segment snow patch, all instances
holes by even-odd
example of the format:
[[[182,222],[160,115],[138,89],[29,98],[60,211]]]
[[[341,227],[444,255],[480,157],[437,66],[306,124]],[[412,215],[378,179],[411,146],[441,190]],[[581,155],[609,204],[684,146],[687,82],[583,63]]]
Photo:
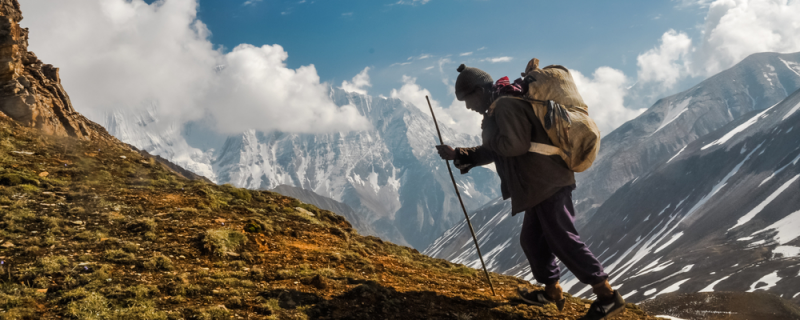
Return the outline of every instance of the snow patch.
[[[798,154],[798,156],[794,159],[779,169],[774,172],[768,177],[759,184],[759,187],[776,176],[778,174],[788,167],[790,165],[796,165],[799,160],[800,162],[800,154]]]
[[[687,107],[691,100],[690,96],[672,107],[665,116],[664,119],[670,119],[669,121],[663,122],[659,128],[652,133],[654,134],[662,129],[666,126],[674,121],[682,114],[689,110]]]
[[[732,227],[727,230],[729,231],[748,222],[764,209],[768,205],[779,196],[793,183],[800,177],[799,174],[785,183],[771,194],[771,195],[737,221],[737,223]]]
[[[660,295],[668,293],[674,292],[680,289],[680,285],[690,280],[690,278],[689,278],[682,280],[675,283],[666,288],[651,298],[655,298]]]
[[[776,106],[777,104],[766,109],[755,116],[752,117],[745,122],[741,124],[727,133],[722,137],[702,147],[701,150],[705,150],[713,146],[717,145],[721,145],[727,142],[737,134],[742,132],[754,124],[760,119],[766,117],[766,113]]]
[[[800,76],[800,64],[799,64],[795,62],[783,60],[784,59],[779,58],[779,60],[783,62],[786,66],[788,69],[792,71],[799,76]]]
[[[777,271],[771,273],[764,276],[752,284],[747,292],[753,292],[756,290],[762,290],[766,291],[775,286],[781,279],[777,274]],[[767,285],[756,287],[761,283],[765,283]]]
[[[623,294],[623,299],[626,299],[631,296],[637,293],[638,291],[636,290],[634,290],[630,292],[624,295]]]
[[[789,112],[787,112],[782,119],[782,121],[787,119],[788,118],[797,111],[800,110],[800,103],[797,104],[797,105],[792,108]]]
[[[660,259],[657,259],[657,260],[648,265],[640,271],[634,276],[638,276],[643,275],[649,273],[658,272],[663,270],[672,265],[674,262],[670,260],[658,265],[657,264]]]
[[[781,254],[783,258],[788,258],[800,256],[800,247],[790,246],[779,246],[772,250],[774,258],[776,254]]]
[[[661,318],[671,320],[687,320],[685,319],[679,318],[666,315],[657,315],[656,318]]]
[[[800,236],[800,211],[796,211],[771,225],[761,230],[754,233],[753,235],[768,231],[769,230],[773,230],[777,231],[773,239],[781,245],[783,245],[791,241]]]
[[[729,278],[731,276],[729,275],[727,276],[726,276],[713,282],[706,287],[702,289],[699,291],[697,292],[714,292],[713,288],[718,284],[723,281]]]
[[[664,249],[677,240],[684,234],[684,232],[680,232],[678,233],[673,235],[672,238],[660,247],[654,251],[654,253],[658,253],[660,251]]]
[[[685,150],[686,146],[685,146],[679,150],[674,156],[670,158],[667,162],[668,163],[670,162],[683,152]]]

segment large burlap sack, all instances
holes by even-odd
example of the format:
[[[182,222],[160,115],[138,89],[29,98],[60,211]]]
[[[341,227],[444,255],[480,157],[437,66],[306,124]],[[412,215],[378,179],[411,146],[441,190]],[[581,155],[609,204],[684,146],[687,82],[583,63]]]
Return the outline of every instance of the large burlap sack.
[[[591,166],[597,155],[600,145],[600,132],[593,120],[589,116],[588,108],[579,93],[569,70],[563,66],[553,65],[542,68],[538,67],[538,59],[533,58],[528,64],[526,71],[522,74],[528,85],[528,89],[524,99],[530,101],[536,115],[545,127],[549,137],[555,146],[533,143],[529,151],[549,155],[560,155],[572,171],[579,172],[585,171]]]

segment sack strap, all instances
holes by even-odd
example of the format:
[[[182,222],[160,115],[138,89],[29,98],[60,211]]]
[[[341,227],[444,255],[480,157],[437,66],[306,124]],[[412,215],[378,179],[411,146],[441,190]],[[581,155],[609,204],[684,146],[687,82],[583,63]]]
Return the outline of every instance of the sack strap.
[[[548,156],[559,155],[563,159],[567,159],[566,155],[559,147],[554,146],[535,142],[531,142],[531,147],[527,150],[530,152],[536,153]]]

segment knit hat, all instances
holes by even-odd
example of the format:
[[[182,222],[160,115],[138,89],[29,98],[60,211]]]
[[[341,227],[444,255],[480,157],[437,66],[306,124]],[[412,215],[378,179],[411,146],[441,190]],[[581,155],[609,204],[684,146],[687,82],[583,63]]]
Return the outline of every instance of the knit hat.
[[[457,70],[460,73],[456,79],[455,90],[456,97],[459,101],[463,101],[470,94],[478,88],[483,87],[491,87],[493,80],[489,74],[479,69],[471,67],[467,67],[462,63]]]

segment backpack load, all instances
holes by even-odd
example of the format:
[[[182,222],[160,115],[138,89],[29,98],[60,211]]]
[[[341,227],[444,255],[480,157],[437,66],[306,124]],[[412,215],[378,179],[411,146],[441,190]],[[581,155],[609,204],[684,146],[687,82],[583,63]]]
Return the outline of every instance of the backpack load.
[[[598,153],[600,145],[600,132],[594,121],[589,117],[588,108],[579,93],[572,77],[567,68],[559,65],[553,65],[542,68],[538,67],[539,60],[535,58],[528,63],[525,71],[522,75],[529,88],[522,99],[531,102],[535,114],[541,122],[554,146],[532,142],[529,151],[546,155],[559,155],[566,163],[569,169],[575,172],[581,172],[587,170],[592,164]]]

